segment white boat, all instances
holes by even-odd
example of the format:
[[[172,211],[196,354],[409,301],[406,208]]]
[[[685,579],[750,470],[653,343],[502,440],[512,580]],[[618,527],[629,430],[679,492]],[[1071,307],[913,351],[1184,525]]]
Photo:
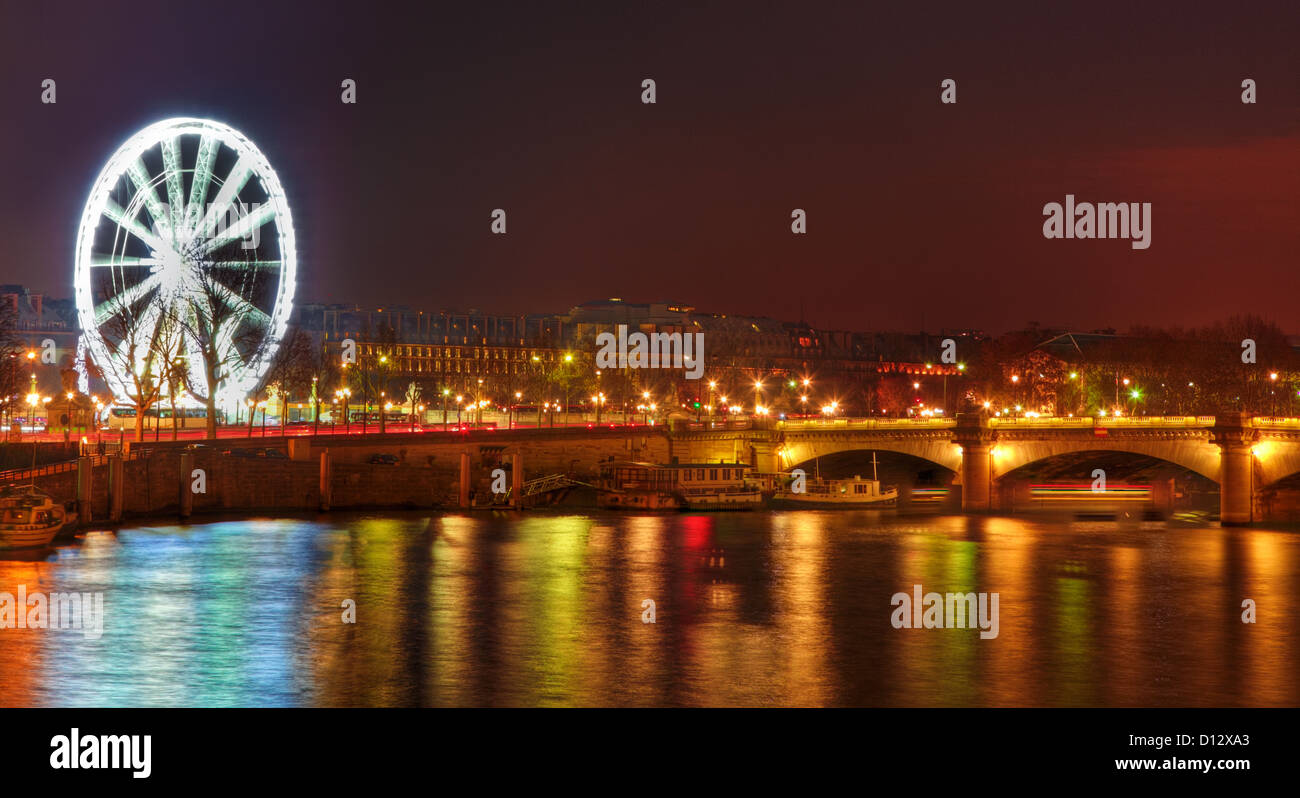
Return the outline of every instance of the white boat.
[[[66,509],[47,494],[30,485],[11,485],[0,489],[0,550],[42,547],[48,545],[68,521]]]
[[[819,478],[804,481],[803,490],[795,493],[793,484],[782,485],[773,498],[773,505],[794,508],[856,509],[895,506],[899,493],[896,487],[882,488],[878,478],[876,458],[872,452],[873,478],[867,479],[855,475],[852,479],[834,479],[824,480]]]
[[[851,479],[827,480],[807,480],[802,492],[793,492],[788,485],[784,487],[773,497],[774,504],[802,508],[845,508],[890,507],[896,504],[899,493],[895,487],[883,488],[878,480],[855,477]]]

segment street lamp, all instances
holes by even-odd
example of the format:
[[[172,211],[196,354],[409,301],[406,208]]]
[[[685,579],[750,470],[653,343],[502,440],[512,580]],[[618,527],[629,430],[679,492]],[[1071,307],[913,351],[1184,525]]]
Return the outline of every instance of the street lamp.
[[[27,401],[31,408],[31,424],[33,432],[35,434],[35,417],[37,405],[41,402],[47,403],[51,400],[48,396],[42,400],[37,393],[33,392],[27,396]],[[30,473],[33,487],[35,483],[36,456],[37,448],[37,439],[33,433],[32,448],[32,463]],[[34,353],[29,353],[30,358]]]
[[[74,397],[73,391],[65,393],[66,403],[66,419],[64,439],[65,444],[70,443],[70,436],[72,421],[72,401]]]

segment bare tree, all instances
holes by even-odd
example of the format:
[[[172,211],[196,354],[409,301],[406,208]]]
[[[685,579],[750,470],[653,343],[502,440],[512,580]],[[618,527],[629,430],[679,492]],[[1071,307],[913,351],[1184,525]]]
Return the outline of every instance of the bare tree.
[[[413,432],[415,422],[417,405],[422,397],[422,387],[417,383],[413,381],[408,384],[405,395],[405,403],[410,406],[411,418],[410,424]]]
[[[390,353],[391,347],[380,343],[371,351],[358,355],[355,363],[349,365],[346,370],[346,375],[353,387],[361,396],[364,413],[363,431],[369,425],[369,404],[373,399],[379,407],[380,432],[384,431],[385,421],[383,404],[389,381],[395,371],[395,363]]]
[[[265,334],[258,321],[264,321],[265,314],[244,300],[224,283],[216,272],[210,270],[197,273],[195,277],[196,290],[187,296],[181,318],[187,340],[188,351],[200,359],[207,390],[201,397],[207,409],[206,438],[216,439],[217,398],[235,365],[247,359],[264,342]]]
[[[332,391],[340,383],[340,362],[338,358],[331,356],[323,340],[317,345],[310,342],[308,337],[308,350],[304,360],[308,378],[311,384],[313,408],[313,435],[318,431],[321,406],[327,395],[332,395]]]
[[[303,394],[309,389],[313,372],[311,339],[301,328],[293,327],[280,342],[280,346],[268,367],[263,383],[268,398],[272,395],[278,397],[281,409],[280,427],[283,435],[288,419],[288,405],[290,397]],[[250,435],[251,431],[251,418],[250,414]]]
[[[123,293],[105,301],[97,312],[104,320],[99,331],[104,337],[112,372],[125,376],[127,394],[135,409],[135,441],[143,441],[145,415],[156,403],[167,386],[173,352],[178,351],[183,330],[159,290],[144,297]]]

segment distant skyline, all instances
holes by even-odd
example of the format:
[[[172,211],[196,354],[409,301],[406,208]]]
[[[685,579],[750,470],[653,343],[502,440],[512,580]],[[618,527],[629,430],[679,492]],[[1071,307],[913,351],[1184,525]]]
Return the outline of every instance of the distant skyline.
[[[688,9],[507,5],[386,11],[327,1],[304,10],[235,3],[214,7],[143,3],[128,15],[109,5],[67,10],[46,3],[7,8],[0,32],[0,150],[8,180],[0,198],[0,281],[70,298],[75,230],[92,180],[118,145],[149,122],[182,114],[219,119],[249,135],[279,172],[293,208],[300,250],[298,301],[387,303],[508,313],[561,312],[580,302],[616,296],[632,301],[682,300],[703,310],[778,318],[855,331],[975,327],[995,334],[1034,322],[1080,330],[1141,325],[1192,327],[1250,312],[1300,332],[1295,296],[1300,285],[1300,9],[1284,4],[1214,13],[1177,3],[1049,8],[1024,2],[990,9],[714,3]],[[1151,248],[1137,251],[1121,240],[1044,239],[1043,206],[1071,194],[1083,201],[1152,203]],[[488,232],[493,208],[508,211],[508,234]],[[940,104],[940,81],[957,80],[957,104]],[[789,231],[793,208],[808,212],[807,236]],[[339,102],[344,78],[357,80],[357,105]],[[57,104],[39,103],[44,78],[57,80]],[[642,79],[657,81],[657,104],[640,103]],[[1258,103],[1239,100],[1246,77],[1258,84]]]

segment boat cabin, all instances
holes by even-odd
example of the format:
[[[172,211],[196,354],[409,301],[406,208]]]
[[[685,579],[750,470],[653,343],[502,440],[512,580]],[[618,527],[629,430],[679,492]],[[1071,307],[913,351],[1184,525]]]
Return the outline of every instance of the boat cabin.
[[[610,462],[601,464],[601,477],[608,487],[619,490],[653,490],[672,491],[698,488],[703,489],[723,488],[744,485],[746,478],[754,470],[748,464],[728,462],[672,464],[659,464],[636,462]]]

